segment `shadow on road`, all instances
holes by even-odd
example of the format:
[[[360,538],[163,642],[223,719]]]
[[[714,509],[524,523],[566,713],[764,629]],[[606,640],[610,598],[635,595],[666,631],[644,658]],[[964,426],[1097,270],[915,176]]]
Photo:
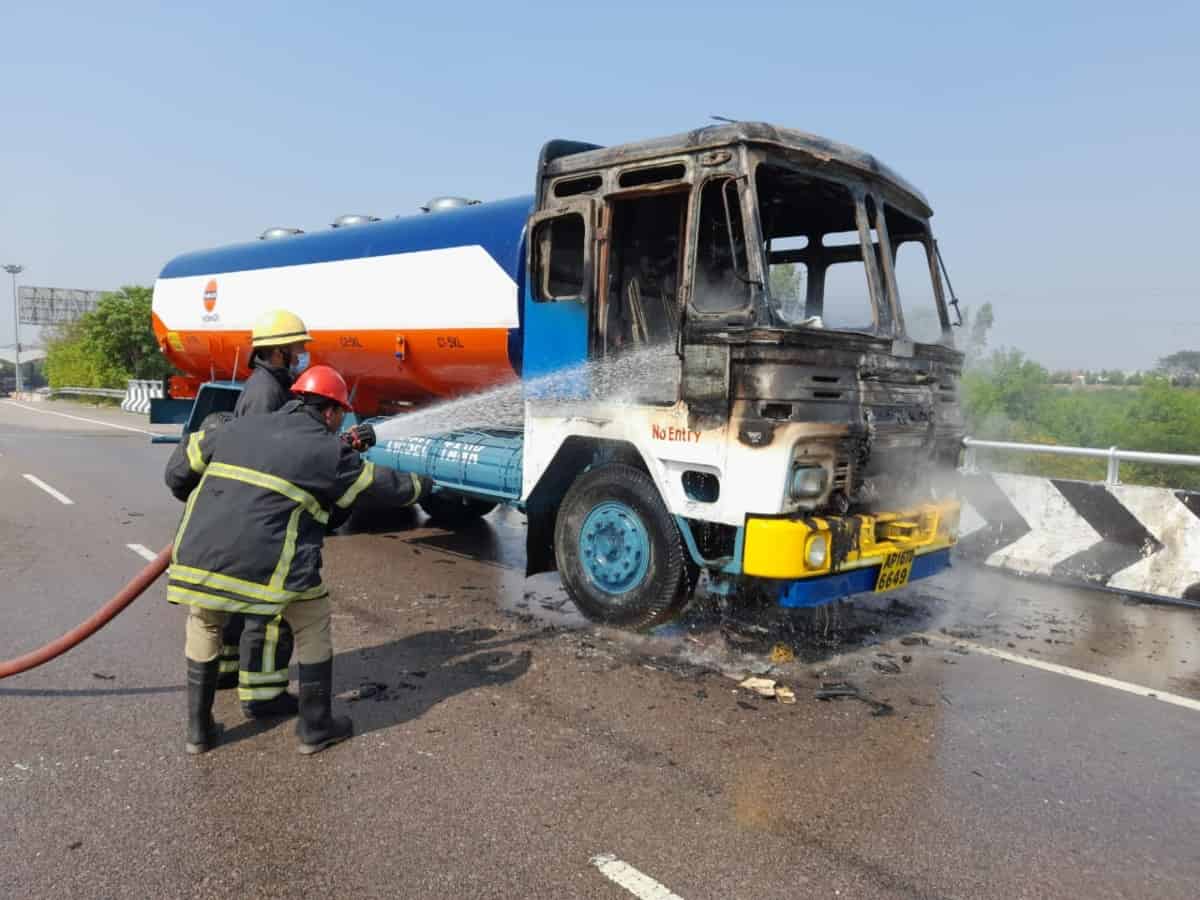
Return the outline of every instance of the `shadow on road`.
[[[501,568],[522,569],[524,565],[524,541],[504,540],[485,519],[456,530],[404,539],[412,547],[433,549],[458,558]]]
[[[354,720],[356,735],[363,735],[414,720],[445,699],[483,687],[506,685],[524,675],[531,667],[531,651],[514,652],[509,648],[515,641],[528,642],[529,636],[506,638],[493,628],[430,630],[380,645],[346,652],[335,656],[335,688],[341,701],[334,704],[341,711],[348,712]]]
[[[527,642],[532,636],[505,638],[492,628],[430,630],[372,647],[365,647],[334,654],[334,713],[351,715],[357,737],[415,720],[445,699],[482,687],[504,685],[524,675],[530,669],[531,651],[515,652],[507,648],[516,641]],[[293,727],[293,718],[262,721],[246,721],[227,729],[220,743],[227,746],[285,725]]]

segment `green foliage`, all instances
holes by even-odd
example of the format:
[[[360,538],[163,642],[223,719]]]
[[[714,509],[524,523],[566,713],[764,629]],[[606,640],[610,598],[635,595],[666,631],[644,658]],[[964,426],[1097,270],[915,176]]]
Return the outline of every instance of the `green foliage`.
[[[788,320],[795,321],[802,318],[804,309],[804,281],[803,270],[797,265],[790,263],[771,265],[769,272],[769,287],[771,296],[779,306],[783,314]]]
[[[1092,447],[1193,454],[1200,450],[1200,391],[1173,386],[1166,377],[1139,378],[1133,387],[1066,388],[1054,383],[1054,376],[1016,350],[995,351],[983,364],[967,372],[962,379],[963,406],[971,435],[982,439]],[[1102,481],[1106,468],[1105,461],[1052,456],[997,454],[995,465],[1006,470],[1058,477]],[[1123,482],[1200,489],[1200,471],[1186,468],[1123,463],[1120,470]],[[1105,379],[1112,385],[1113,372],[1104,372]]]
[[[159,379],[170,375],[173,370],[159,351],[151,327],[151,288],[127,285],[120,290],[103,295],[96,308],[73,323],[60,327],[47,343],[46,374],[52,387],[76,386],[123,388],[127,379]]]
[[[985,439],[1001,439],[993,435],[1012,433],[1013,423],[1034,422],[1038,405],[1049,385],[1049,374],[1042,366],[1026,358],[1018,350],[998,350],[988,360],[965,373],[963,380],[964,411],[973,426],[972,435]]]

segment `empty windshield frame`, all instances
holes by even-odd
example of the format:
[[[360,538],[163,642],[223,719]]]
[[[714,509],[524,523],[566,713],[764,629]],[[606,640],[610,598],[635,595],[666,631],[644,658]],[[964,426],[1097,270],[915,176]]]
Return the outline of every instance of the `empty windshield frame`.
[[[873,334],[891,334],[893,317],[887,284],[889,280],[880,257],[889,251],[879,217],[872,215],[867,187],[857,179],[839,177],[772,155],[760,159],[754,167],[754,204],[761,236],[760,259],[765,272],[774,264],[803,263],[806,275],[804,313],[802,321],[783,316],[778,298],[771,298],[768,324]],[[806,237],[805,247],[776,251],[771,242]],[[846,297],[829,295],[827,284],[847,285]],[[859,288],[852,288],[856,274],[838,267],[852,266],[863,275]],[[854,232],[858,239],[847,242],[826,237]],[[863,253],[863,246],[875,247],[877,252]]]

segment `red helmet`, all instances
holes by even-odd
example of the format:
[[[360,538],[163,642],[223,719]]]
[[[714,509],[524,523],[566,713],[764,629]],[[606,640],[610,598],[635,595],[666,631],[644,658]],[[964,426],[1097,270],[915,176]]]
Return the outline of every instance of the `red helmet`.
[[[315,395],[332,400],[347,410],[351,409],[346,382],[337,370],[325,365],[318,365],[305,370],[294,383],[291,389],[292,393]]]

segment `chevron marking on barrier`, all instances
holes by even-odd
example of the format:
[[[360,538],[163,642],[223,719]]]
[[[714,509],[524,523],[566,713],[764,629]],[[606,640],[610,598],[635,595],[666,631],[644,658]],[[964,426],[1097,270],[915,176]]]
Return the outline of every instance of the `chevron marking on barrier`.
[[[1056,563],[1083,551],[1102,540],[1101,536],[1047,479],[1008,475],[995,475],[996,481],[1029,527],[1029,532],[1014,542],[992,553],[986,560],[987,564],[1026,574],[1051,576]]]
[[[1030,526],[1010,500],[993,476],[985,474],[963,475],[962,483],[964,498],[963,510],[960,522],[959,551],[967,556],[984,558],[1018,540],[1030,531]]]
[[[1008,474],[969,474],[963,476],[959,553],[992,567],[1059,580],[1085,582],[1118,590],[1171,599],[1200,601],[1200,494],[1159,488],[1081,482]]]
[[[1105,484],[1052,479],[1051,484],[1060,492],[1075,511],[1100,537],[1099,541],[1087,548],[1057,562],[1051,571],[1052,576],[1074,578],[1098,584],[1108,584],[1116,574],[1158,553],[1164,546],[1142,522],[1160,522],[1162,510],[1153,510],[1139,520]]]
[[[1113,576],[1108,583],[1110,587],[1161,596],[1200,600],[1200,494],[1136,486],[1117,486],[1112,490],[1126,508],[1149,530],[1160,549],[1145,556]]]

